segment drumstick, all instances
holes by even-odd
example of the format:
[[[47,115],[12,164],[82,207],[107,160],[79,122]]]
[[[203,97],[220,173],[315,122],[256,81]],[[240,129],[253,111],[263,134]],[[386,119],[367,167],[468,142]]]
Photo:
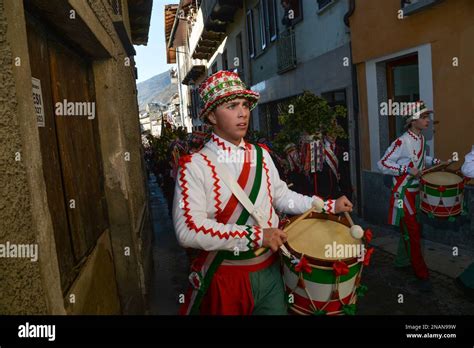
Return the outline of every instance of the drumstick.
[[[289,225],[284,228],[283,231],[287,233],[291,228],[299,222],[304,219],[314,211],[321,212],[324,206],[324,202],[320,199],[315,199],[312,204],[312,207],[306,211],[306,212],[301,215],[293,222]],[[257,256],[261,255],[264,252],[266,248],[262,247],[255,251],[255,255]],[[287,249],[283,245],[279,248],[284,251]]]
[[[348,212],[344,212],[344,214],[347,220],[348,220],[351,227],[355,224],[354,223],[349,213]]]
[[[441,163],[431,167],[432,168],[428,168],[421,172],[421,175],[425,175],[424,174],[433,170],[442,166],[446,166],[446,167],[450,165],[450,164],[454,162],[452,160],[448,160],[448,162],[447,164],[443,163]]]
[[[296,223],[302,220],[315,210],[315,207],[311,207],[310,209],[297,218],[294,222],[287,226],[283,229],[284,232],[288,232],[293,226]],[[263,247],[255,251],[255,255],[258,256],[262,254],[266,249],[267,248]],[[279,247],[281,248],[279,249],[283,250],[284,245],[283,245]]]
[[[357,225],[355,225],[351,217],[348,212],[344,212],[344,214],[347,220],[348,220],[351,227],[350,228],[350,232],[353,238],[357,239],[361,239],[363,237],[364,233],[364,232],[361,226]]]

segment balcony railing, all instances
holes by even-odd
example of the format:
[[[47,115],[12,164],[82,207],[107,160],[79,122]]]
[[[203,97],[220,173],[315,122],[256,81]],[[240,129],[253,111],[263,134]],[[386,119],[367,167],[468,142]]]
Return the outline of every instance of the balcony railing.
[[[207,0],[202,2],[201,7],[203,15],[203,19],[204,23],[206,23],[211,15],[214,9],[217,4],[217,0]]]
[[[294,30],[290,28],[281,34],[277,42],[277,53],[278,73],[281,74],[290,70],[296,68],[297,64],[296,53],[295,38],[295,34]]]
[[[193,29],[190,39],[191,44],[190,45],[193,58],[204,59],[209,59],[215,52],[226,36],[226,25],[232,22],[237,9],[243,7],[243,1],[239,0],[207,0],[202,2],[201,6],[197,15],[198,23]]]
[[[181,80],[180,82],[183,84],[188,85],[199,78],[205,71],[206,62],[202,60],[198,59],[192,59],[189,55],[189,51],[186,50],[183,59],[181,59],[178,67],[179,71],[179,75]]]

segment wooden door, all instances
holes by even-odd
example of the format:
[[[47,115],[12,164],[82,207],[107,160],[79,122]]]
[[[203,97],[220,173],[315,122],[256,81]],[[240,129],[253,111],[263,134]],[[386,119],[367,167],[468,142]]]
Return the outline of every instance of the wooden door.
[[[83,116],[55,116],[56,103],[65,101],[91,103],[95,102],[91,64],[54,34],[43,22],[27,13],[27,29],[30,63],[33,77],[40,79],[45,116],[45,127],[39,127],[40,142],[49,208],[51,212],[63,293],[68,289],[77,275],[81,261],[94,247],[98,238],[108,226],[107,208],[105,198],[97,115],[90,120]],[[74,199],[74,209],[72,203]]]
[[[71,235],[75,257],[80,260],[94,245],[99,236],[108,227],[105,199],[97,119],[97,114],[94,119],[90,119],[86,116],[69,116],[55,116],[58,142],[60,153],[67,209],[71,228]],[[93,87],[93,81],[90,64],[60,42],[50,42],[49,49],[53,106],[65,101],[75,103],[95,103]]]

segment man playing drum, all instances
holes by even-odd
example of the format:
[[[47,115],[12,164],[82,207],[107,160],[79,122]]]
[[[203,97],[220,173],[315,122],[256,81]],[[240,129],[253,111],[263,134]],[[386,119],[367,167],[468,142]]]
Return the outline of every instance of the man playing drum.
[[[421,131],[428,128],[432,111],[428,109],[424,102],[420,101],[403,111],[406,131],[389,146],[384,155],[377,164],[382,173],[394,176],[389,211],[389,224],[400,227],[401,235],[397,255],[395,262],[396,267],[408,267],[411,259],[411,264],[417,277],[422,280],[427,280],[429,276],[428,269],[423,258],[420,242],[421,234],[421,226],[417,220],[416,214],[419,208],[419,178],[425,166],[432,166],[442,162],[437,159],[426,155],[426,141]],[[424,289],[429,290],[430,284],[424,281]]]
[[[278,228],[279,222],[275,209],[290,214],[300,214],[308,210],[317,198],[302,195],[288,189],[286,183],[282,181],[268,152],[264,147],[247,143],[243,139],[246,134],[250,120],[250,112],[257,104],[260,94],[247,89],[237,74],[227,71],[219,71],[208,78],[198,89],[204,104],[200,117],[213,127],[211,138],[199,152],[181,157],[176,186],[173,210],[173,221],[179,243],[185,247],[200,249],[200,255],[192,261],[191,285],[180,313],[190,314],[246,315],[253,314],[287,314],[283,283],[276,252],[287,239],[287,234]],[[249,197],[253,204],[261,209],[270,228],[262,228],[239,202],[215,171],[217,166],[224,166]],[[352,211],[352,204],[346,197],[324,202],[324,211],[334,213]],[[205,151],[206,147],[218,157],[218,163],[212,163]],[[254,251],[262,247],[270,248],[257,257]]]

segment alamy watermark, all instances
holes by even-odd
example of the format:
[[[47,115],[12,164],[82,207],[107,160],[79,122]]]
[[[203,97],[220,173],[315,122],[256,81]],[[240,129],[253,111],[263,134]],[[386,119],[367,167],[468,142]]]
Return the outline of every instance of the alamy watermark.
[[[252,167],[256,165],[256,151],[254,150],[249,151],[228,149],[227,151],[223,150],[218,150],[218,154],[217,158],[219,163],[242,163],[249,162]],[[247,152],[247,157],[246,155]]]
[[[5,244],[0,244],[0,258],[29,258],[31,262],[36,262],[38,259],[38,244],[18,244],[10,243],[8,240]]]
[[[56,333],[55,329],[55,325],[51,324],[42,325],[32,324],[27,322],[23,325],[19,325],[18,330],[18,338],[46,338],[50,341],[55,341]]]
[[[365,244],[346,244],[336,243],[334,240],[332,244],[326,244],[324,248],[325,250],[325,258],[337,258],[339,259],[352,258],[356,257],[358,261],[362,262],[364,260],[366,252]]]
[[[90,120],[94,119],[96,114],[95,107],[95,102],[69,102],[64,98],[63,102],[57,102],[55,105],[55,112],[56,116],[86,116]]]
[[[397,102],[390,99],[389,98],[388,102],[380,102],[380,116],[398,116],[415,115],[421,111],[422,104],[419,102]]]

